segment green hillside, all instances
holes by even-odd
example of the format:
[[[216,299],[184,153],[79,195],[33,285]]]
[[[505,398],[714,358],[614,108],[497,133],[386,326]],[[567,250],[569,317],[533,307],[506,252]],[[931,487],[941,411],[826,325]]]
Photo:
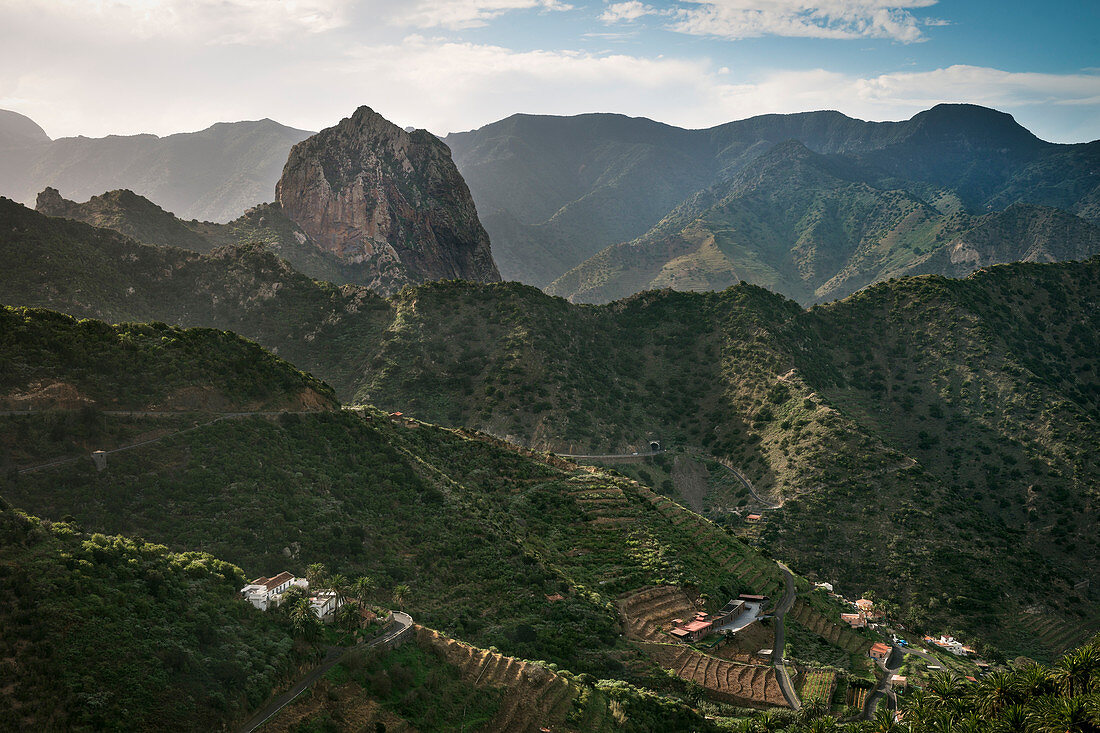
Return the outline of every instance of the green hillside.
[[[0,299],[119,319],[160,320],[235,329],[331,383],[339,395],[443,424],[469,426],[534,447],[566,453],[631,453],[658,438],[666,447],[692,449],[734,465],[763,493],[784,503],[754,534],[770,551],[855,596],[868,588],[893,598],[930,626],[953,623],[1004,648],[1049,657],[1095,626],[1095,607],[1086,580],[1095,588],[1096,544],[1086,529],[1095,519],[1096,355],[1098,258],[1082,263],[998,266],[959,281],[925,277],[880,284],[846,300],[806,311],[790,300],[744,283],[719,293],[650,292],[600,307],[573,305],[517,284],[432,283],[406,290],[387,301],[355,287],[334,288],[299,276],[269,254],[250,249],[223,249],[205,257],[129,243],[113,235],[9,206],[0,244],[16,267]],[[738,495],[727,487],[702,500],[712,516],[735,525]],[[66,270],[65,252],[79,251],[86,266]],[[1034,634],[1027,624],[1038,615],[1050,624],[1049,632]],[[1004,584],[1004,577],[1037,578],[1038,584]]]
[[[260,409],[331,409],[337,405],[332,389],[258,346],[231,333],[207,329],[186,329],[161,323],[109,325],[101,321],[77,319],[51,311],[0,306],[0,404],[8,409],[93,406],[111,410]]]
[[[70,522],[51,522],[19,514],[0,497],[0,665],[5,683],[0,689],[0,717],[6,730],[214,730],[242,718],[311,655],[308,646],[294,644],[284,619],[255,610],[236,595],[246,578],[239,568],[201,552],[177,553],[141,539],[86,533]]]

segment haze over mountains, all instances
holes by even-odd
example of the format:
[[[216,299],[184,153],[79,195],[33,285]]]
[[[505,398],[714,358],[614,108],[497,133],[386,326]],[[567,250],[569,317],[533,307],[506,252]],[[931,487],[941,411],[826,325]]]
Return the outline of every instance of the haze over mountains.
[[[1100,142],[1060,145],[1042,142],[1004,113],[971,105],[941,105],[902,122],[862,122],[833,111],[761,116],[702,130],[685,130],[645,119],[602,114],[561,117],[521,115],[445,138],[492,243],[492,257],[503,278],[532,284],[577,302],[605,302],[651,288],[720,289],[745,279],[806,303],[836,299],[876,281],[909,274],[934,273],[957,276],[995,262],[1075,260],[1100,251]],[[9,112],[4,123],[9,179],[0,189],[29,204],[43,182],[73,200],[127,187],[182,218],[237,219],[245,207],[271,199],[278,177],[275,161],[308,134],[262,123],[232,123],[185,135],[48,142],[34,122]],[[295,203],[292,217],[271,208],[251,213],[251,225],[234,227],[237,236],[261,236],[303,271],[333,281],[374,285],[386,293],[404,279],[387,272],[387,253],[347,255],[338,241],[390,226],[366,217],[338,234],[325,219],[346,191],[326,203],[310,199],[317,220]],[[224,167],[187,168],[207,158],[177,151],[218,150]],[[461,266],[440,262],[421,266],[439,278]],[[389,240],[425,236],[423,223]],[[219,199],[218,210],[199,200],[198,189]],[[23,167],[32,173],[16,185],[10,178]],[[482,261],[473,269],[487,277],[493,265]],[[455,189],[456,180],[438,181],[435,189]],[[94,162],[98,177],[81,173]],[[396,141],[407,134],[390,125]],[[322,163],[326,176],[339,174]],[[29,154],[36,162],[18,165]],[[473,211],[457,215],[468,222]]]
[[[132,189],[182,218],[225,222],[240,216],[248,207],[272,200],[272,191],[292,146],[313,133],[281,125],[269,119],[215,124],[205,130],[159,137],[151,134],[97,138],[76,137],[51,140],[39,126],[25,116],[5,110],[0,113],[0,194],[29,205],[46,186],[58,189],[63,196],[81,201],[114,189]]]

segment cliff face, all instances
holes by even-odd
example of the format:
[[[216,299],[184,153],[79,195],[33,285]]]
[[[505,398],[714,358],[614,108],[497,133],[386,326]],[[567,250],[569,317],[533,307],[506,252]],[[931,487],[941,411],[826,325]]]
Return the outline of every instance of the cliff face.
[[[365,269],[375,274],[364,284],[388,294],[409,283],[452,278],[483,282],[501,280],[490,251],[489,239],[479,220],[468,187],[454,165],[448,147],[424,129],[408,133],[366,107],[361,107],[350,117],[294,146],[276,188],[276,198],[286,215],[302,228],[317,246],[349,264],[366,265]]]

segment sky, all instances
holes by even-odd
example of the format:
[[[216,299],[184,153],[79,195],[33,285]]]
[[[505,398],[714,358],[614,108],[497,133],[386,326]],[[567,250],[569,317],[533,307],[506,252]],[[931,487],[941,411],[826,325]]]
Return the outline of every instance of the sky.
[[[472,129],[518,112],[565,115],[613,111],[694,129],[761,114],[833,109],[864,120],[899,120],[941,102],[968,102],[1002,109],[1044,139],[1062,143],[1100,139],[1100,3],[1096,0],[1017,2],[1010,0],[649,0],[0,0],[0,108],[26,114],[52,136],[193,132],[217,122],[267,118],[310,131],[332,125],[365,103],[395,123],[429,129],[437,134]]]

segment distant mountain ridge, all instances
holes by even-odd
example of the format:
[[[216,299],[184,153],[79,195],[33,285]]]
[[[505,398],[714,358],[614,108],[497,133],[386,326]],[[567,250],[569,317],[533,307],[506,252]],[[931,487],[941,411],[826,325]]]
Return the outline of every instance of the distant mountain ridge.
[[[776,145],[727,180],[693,195],[638,240],[610,246],[548,285],[547,292],[579,302],[609,302],[643,290],[667,287],[683,290],[721,290],[742,280],[761,285],[806,304],[841,298],[871,283],[903,274],[943,274],[959,277],[987,265],[1005,262],[1085,259],[1100,252],[1100,228],[1066,211],[1015,202],[1007,210],[973,217],[955,190],[928,188],[898,179],[883,179],[879,170],[849,156],[815,153],[793,139]],[[977,227],[985,233],[968,236]]]
[[[66,198],[83,200],[113,189],[130,189],[183,218],[224,222],[236,218],[249,207],[269,200],[290,148],[313,133],[282,125],[269,119],[217,124],[200,131],[159,137],[149,134],[96,138],[74,137],[52,140],[29,118],[7,110],[0,113],[0,194],[29,205],[43,188],[54,187]]]
[[[1018,202],[1054,206],[1100,223],[1100,144],[1059,145],[1042,141],[1002,112],[973,105],[939,105],[901,122],[864,122],[833,111],[760,116],[701,130],[684,130],[643,119],[601,114],[561,117],[517,115],[470,132],[451,134],[445,138],[475,197],[503,276],[545,287],[598,252],[603,261],[612,254],[603,248],[632,246],[621,276],[606,272],[601,261],[584,264],[587,279],[608,287],[604,301],[650,287],[677,284],[646,276],[647,268],[668,268],[670,279],[701,287],[728,285],[728,263],[718,264],[715,272],[697,261],[694,272],[678,267],[679,248],[666,260],[657,249],[640,255],[638,246],[662,233],[661,226],[679,207],[724,186],[772,150],[795,140],[812,153],[846,161],[866,185],[883,191],[901,191],[946,213],[986,214]],[[583,300],[595,298],[563,280],[550,287],[550,292]],[[805,301],[814,299],[801,286],[782,292]],[[741,257],[733,268],[752,271],[754,263]],[[774,288],[775,281],[749,279]],[[632,270],[635,256],[641,270]]]

